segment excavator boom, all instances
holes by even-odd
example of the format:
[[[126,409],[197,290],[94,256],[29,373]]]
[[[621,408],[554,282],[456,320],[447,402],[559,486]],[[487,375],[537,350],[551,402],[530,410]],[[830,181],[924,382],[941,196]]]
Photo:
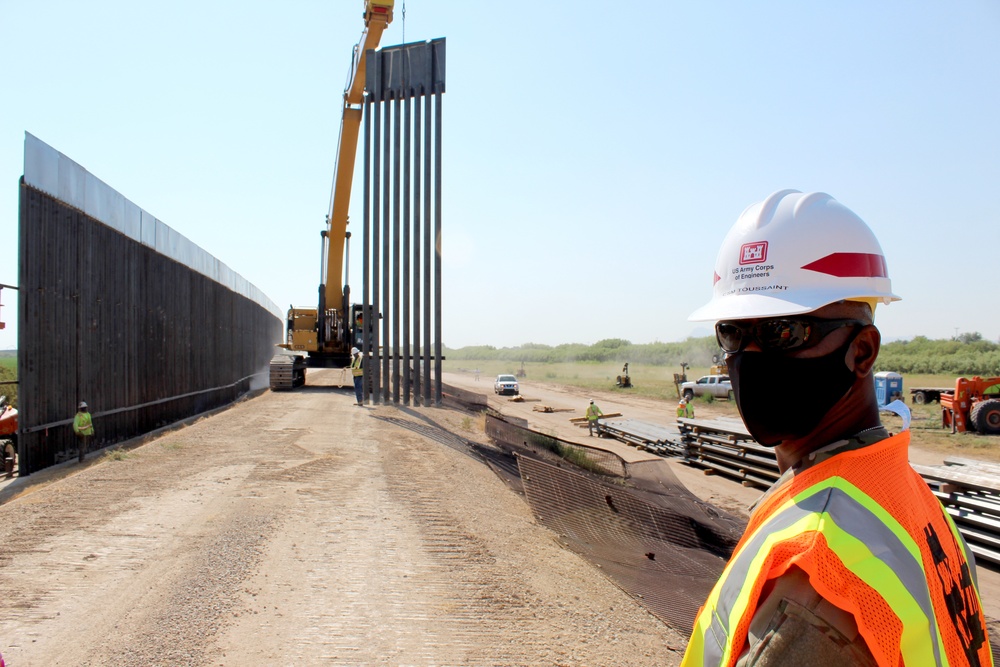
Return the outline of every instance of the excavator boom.
[[[290,308],[288,312],[286,341],[279,346],[293,353],[278,353],[270,363],[270,385],[272,389],[292,389],[305,384],[305,366],[342,367],[349,364],[352,332],[360,331],[362,307],[349,305],[345,286],[344,259],[347,237],[348,213],[360,127],[363,115],[362,103],[366,76],[366,52],[377,48],[385,29],[392,22],[394,0],[364,0],[364,21],[365,27],[360,40],[355,46],[343,97],[342,115],[332,189],[324,238],[318,306],[314,308]]]
[[[344,93],[343,108],[337,155],[328,214],[328,239],[326,265],[323,278],[325,285],[325,302],[328,308],[340,303],[343,292],[343,267],[344,247],[358,141],[363,112],[361,107],[366,71],[366,51],[377,48],[384,30],[392,21],[394,0],[365,0],[365,29],[359,42],[354,48],[352,63]]]

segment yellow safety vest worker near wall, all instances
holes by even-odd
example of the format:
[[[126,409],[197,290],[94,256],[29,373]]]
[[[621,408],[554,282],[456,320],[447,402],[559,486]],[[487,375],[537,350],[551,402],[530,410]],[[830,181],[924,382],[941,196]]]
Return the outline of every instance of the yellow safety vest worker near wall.
[[[78,411],[74,417],[73,424],[73,429],[76,434],[82,436],[93,436],[94,432],[91,414],[88,412]]]
[[[363,375],[363,357],[360,355],[355,355],[352,360],[351,367],[353,377],[359,377]]]
[[[872,445],[836,455],[796,474],[774,489],[753,512],[748,526],[724,572],[699,613],[682,666],[734,665],[746,645],[751,618],[767,583],[796,566],[805,572],[813,588],[824,598],[851,615],[878,666],[993,665],[976,583],[969,567],[961,534],[922,478],[908,465],[909,430]]]

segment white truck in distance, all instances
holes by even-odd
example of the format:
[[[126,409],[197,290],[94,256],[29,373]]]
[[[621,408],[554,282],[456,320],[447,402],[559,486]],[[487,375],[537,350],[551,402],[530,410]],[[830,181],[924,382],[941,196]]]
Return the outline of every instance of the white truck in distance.
[[[707,395],[711,395],[716,398],[726,398],[731,400],[733,396],[732,386],[728,375],[710,375],[701,377],[697,381],[681,383],[681,395],[689,400],[697,396]]]

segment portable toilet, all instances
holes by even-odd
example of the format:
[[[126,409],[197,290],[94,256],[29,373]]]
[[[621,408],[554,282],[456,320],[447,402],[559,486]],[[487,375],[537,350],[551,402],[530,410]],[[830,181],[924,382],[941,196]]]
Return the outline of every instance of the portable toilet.
[[[894,400],[902,397],[903,385],[903,376],[894,372],[884,371],[875,374],[874,378],[877,402],[879,407],[883,407]]]

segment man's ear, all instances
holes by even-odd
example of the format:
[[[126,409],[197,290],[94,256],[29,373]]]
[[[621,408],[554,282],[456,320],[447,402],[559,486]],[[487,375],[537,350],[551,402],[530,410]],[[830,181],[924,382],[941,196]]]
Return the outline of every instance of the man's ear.
[[[871,372],[878,355],[881,340],[880,333],[874,325],[867,325],[857,334],[846,355],[845,362],[850,370],[858,377],[865,377]]]

